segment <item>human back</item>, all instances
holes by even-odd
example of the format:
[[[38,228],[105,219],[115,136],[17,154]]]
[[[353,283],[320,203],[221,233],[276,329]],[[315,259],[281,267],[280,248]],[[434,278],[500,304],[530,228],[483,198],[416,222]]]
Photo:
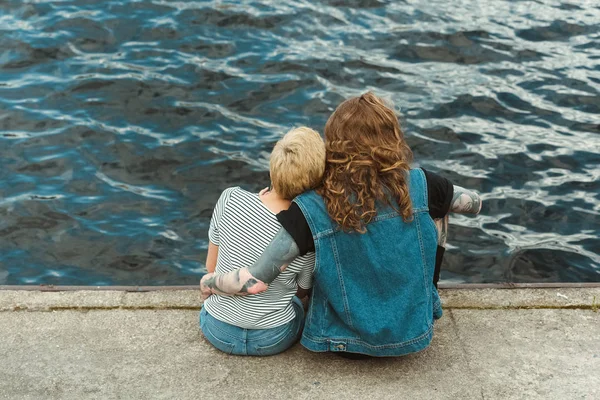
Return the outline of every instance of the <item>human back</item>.
[[[421,350],[429,344],[433,333],[433,320],[441,316],[440,299],[432,283],[435,267],[437,232],[434,223],[428,213],[425,175],[419,168],[410,172],[407,179],[412,206],[411,221],[405,222],[397,210],[390,206],[380,203],[376,206],[377,216],[370,221],[364,233],[344,232],[331,218],[321,197],[315,192],[306,193],[295,199],[307,220],[314,238],[317,255],[312,300],[301,343],[310,350],[319,352],[324,351],[359,353],[377,356],[397,356]]]
[[[211,242],[220,244],[215,273],[226,273],[241,268],[250,266],[257,260],[273,238],[281,226],[276,218],[276,214],[265,206],[257,194],[249,192],[238,187],[225,189],[219,200],[211,224],[209,235]],[[203,305],[211,315],[220,320],[239,327],[250,329],[259,329],[272,328],[288,322],[294,318],[294,310],[291,302],[299,287],[311,288],[314,259],[314,252],[296,258],[281,275],[276,278],[265,292],[248,296],[225,296],[215,295],[208,298]]]
[[[302,343],[313,351],[339,351],[377,355],[400,355],[420,350],[428,345],[431,338],[435,307],[439,308],[439,298],[432,284],[435,265],[437,234],[434,222],[428,213],[427,184],[423,170],[410,170],[412,153],[405,141],[395,113],[376,96],[370,92],[340,104],[325,126],[326,164],[323,183],[315,193],[301,195],[295,200],[306,217],[318,251],[311,314],[327,316],[323,318],[308,318]]]
[[[312,129],[301,127],[289,131],[274,147],[270,161],[271,190],[264,190],[257,194],[248,192],[238,187],[226,189],[219,198],[212,216],[209,231],[209,249],[207,257],[207,273],[203,281],[214,275],[232,274],[234,285],[240,282],[240,271],[254,264],[282,227],[276,217],[277,213],[288,208],[293,197],[318,185],[322,177],[325,160],[324,143],[319,134]],[[295,294],[306,293],[311,286],[315,252],[295,257],[283,272],[276,270],[279,274],[270,284],[266,291],[256,292],[244,290],[243,296],[223,296],[226,285],[216,279],[212,279],[215,291],[205,301],[200,314],[200,325],[206,339],[218,349],[229,354],[244,355],[273,355],[285,350],[299,338],[304,322],[304,312],[302,301]],[[242,286],[235,286],[239,291]]]

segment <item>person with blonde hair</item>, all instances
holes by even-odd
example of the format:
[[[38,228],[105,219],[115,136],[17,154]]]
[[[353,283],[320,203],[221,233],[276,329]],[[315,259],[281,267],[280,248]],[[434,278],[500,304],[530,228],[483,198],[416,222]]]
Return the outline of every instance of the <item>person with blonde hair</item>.
[[[242,295],[246,292],[263,291],[294,257],[316,250],[316,258],[311,299],[301,343],[307,349],[317,352],[333,352],[354,358],[359,355],[374,356],[399,356],[419,351],[427,347],[432,340],[434,320],[443,316],[437,286],[447,232],[449,212],[478,214],[482,205],[480,196],[422,168],[411,168],[412,154],[393,110],[371,92],[345,101],[335,110],[325,126],[326,164],[322,185],[295,198],[289,209],[277,214],[282,228],[255,264],[241,271],[203,278],[201,285],[202,296],[210,298],[214,292]]]
[[[290,131],[275,145],[270,158],[271,189],[262,191],[258,194],[245,191],[238,187],[226,189],[221,195],[214,210],[209,229],[209,247],[206,264],[209,273],[226,273],[250,266],[257,261],[260,255],[282,227],[275,216],[289,207],[292,199],[298,195],[319,185],[324,171],[325,161],[324,141],[319,134],[310,128],[300,127]],[[237,297],[214,295],[205,301],[200,316],[200,325],[205,338],[218,349],[229,354],[244,355],[271,355],[284,351],[298,340],[304,323],[304,309],[300,299],[311,289],[315,255],[313,251],[291,259],[288,268],[268,285],[255,283],[246,297]]]

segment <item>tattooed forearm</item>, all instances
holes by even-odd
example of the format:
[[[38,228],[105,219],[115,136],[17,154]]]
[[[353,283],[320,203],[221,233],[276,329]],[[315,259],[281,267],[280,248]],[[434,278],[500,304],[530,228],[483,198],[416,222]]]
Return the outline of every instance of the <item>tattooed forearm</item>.
[[[241,295],[248,294],[249,294],[253,292],[257,292],[257,290],[254,290],[260,285],[265,283],[260,282],[253,278],[250,278],[247,282],[243,284],[239,292],[235,294]]]
[[[212,294],[231,295],[243,295],[260,293],[267,290],[268,286],[287,266],[300,252],[294,240],[285,229],[281,228],[263,253],[257,262],[248,268],[243,268],[220,275],[208,274],[203,277],[200,285],[203,298],[206,298]]]
[[[444,218],[442,218],[434,220],[436,227],[438,231],[438,245],[442,247],[445,247],[447,240],[448,226],[449,218],[447,214]]]
[[[296,258],[300,252],[294,240],[291,236],[284,228],[280,229],[274,238],[258,260],[249,268],[249,272],[257,279],[266,283],[271,283],[286,268],[288,264]]]
[[[459,186],[454,185],[454,192],[451,204],[450,211],[458,213],[478,214],[480,212],[482,204],[480,196],[476,193],[472,191],[463,188]]]
[[[242,295],[255,294],[265,291],[268,287],[265,283],[258,281],[250,275],[247,268],[242,268],[226,274],[206,274],[202,279],[200,285],[201,293],[204,300],[213,294],[228,295],[233,294]]]

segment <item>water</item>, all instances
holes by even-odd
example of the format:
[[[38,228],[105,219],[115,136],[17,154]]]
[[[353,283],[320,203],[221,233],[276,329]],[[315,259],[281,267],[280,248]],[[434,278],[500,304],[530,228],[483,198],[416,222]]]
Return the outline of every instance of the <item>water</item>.
[[[268,185],[267,156],[276,140],[291,127],[305,124],[321,131],[329,115],[342,100],[370,89],[395,103],[418,164],[482,193],[486,204],[480,217],[454,216],[442,279],[447,282],[507,282],[600,281],[600,4],[596,0],[492,1],[439,0],[394,2],[341,0],[260,2],[124,1],[15,1],[0,2],[0,284],[195,284],[204,272],[208,225],[214,203],[223,189],[237,184],[255,191]]]

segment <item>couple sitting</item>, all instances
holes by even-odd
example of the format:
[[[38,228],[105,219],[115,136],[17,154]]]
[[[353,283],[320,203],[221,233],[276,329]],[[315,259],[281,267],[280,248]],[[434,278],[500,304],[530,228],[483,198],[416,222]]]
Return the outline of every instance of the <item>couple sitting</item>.
[[[270,164],[272,187],[256,195],[235,187],[225,190],[218,201],[210,223],[207,271],[200,284],[204,301],[199,323],[205,336],[216,348],[229,354],[246,355],[272,355],[284,351],[299,339],[307,349],[317,352],[337,352],[341,355],[398,356],[422,350],[429,345],[433,334],[433,323],[442,313],[437,284],[446,238],[449,212],[478,214],[482,202],[476,193],[451,184],[448,180],[422,169],[411,169],[412,153],[405,141],[396,114],[371,92],[343,102],[330,117],[325,128],[325,144],[317,132],[307,128],[298,128],[291,131],[273,148]],[[306,319],[301,300],[312,288]]]

